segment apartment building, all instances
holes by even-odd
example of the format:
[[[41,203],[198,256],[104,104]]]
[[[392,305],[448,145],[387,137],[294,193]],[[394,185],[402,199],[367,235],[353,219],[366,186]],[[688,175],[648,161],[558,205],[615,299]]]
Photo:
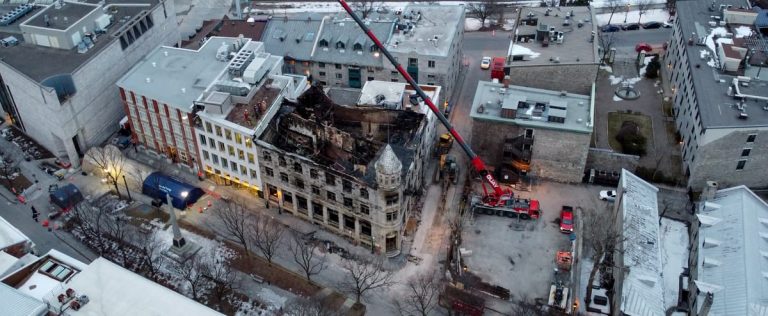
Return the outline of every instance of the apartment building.
[[[583,176],[594,122],[594,93],[586,95],[509,85],[506,78],[504,83],[479,81],[470,113],[472,120],[472,146],[486,161],[488,165],[496,168],[500,182],[515,183],[521,176],[529,176],[565,182],[580,182]]]
[[[401,253],[404,228],[416,192],[422,189],[424,178],[422,172],[432,140],[423,136],[427,127],[424,104],[410,105],[410,97],[403,97],[395,107],[371,106],[340,106],[332,103],[319,86],[313,86],[294,102],[285,102],[259,138],[260,170],[268,200],[290,213],[365,246],[378,253],[392,257]]]
[[[5,120],[15,125],[59,157],[68,158],[75,167],[79,166],[80,158],[90,146],[100,144],[119,128],[118,123],[124,115],[114,84],[132,65],[157,46],[177,42],[178,35],[174,1],[137,0],[121,1],[107,1],[87,0],[78,2],[58,1],[50,5],[21,5],[13,11],[18,13],[0,27],[5,46],[0,51],[0,112]]]
[[[589,94],[596,79],[601,57],[598,46],[597,27],[593,11],[588,7],[570,6],[566,8],[523,7],[518,10],[514,35],[508,50],[505,73],[510,76],[511,84],[535,88],[559,91],[563,90],[579,94]]]
[[[724,0],[715,2],[697,1],[678,1],[671,40],[665,59],[671,77],[669,81],[674,95],[674,114],[676,126],[681,138],[680,145],[683,156],[683,170],[688,177],[688,186],[695,189],[703,187],[707,181],[715,181],[725,186],[742,184],[751,187],[768,187],[768,128],[768,82],[760,78],[761,65],[765,60],[765,54],[761,53],[768,43],[754,27],[757,12],[744,9],[750,5],[745,1]]]
[[[404,82],[404,80],[353,20],[345,14],[331,14],[323,16],[314,14],[288,18],[274,18],[269,23],[263,37],[269,53],[286,56],[285,72],[306,75],[313,81],[325,86],[361,88],[366,81]],[[442,103],[453,93],[461,66],[462,46],[464,34],[463,23],[465,15],[464,5],[435,5],[409,4],[402,12],[390,13],[371,13],[366,20],[367,25],[398,61],[419,84],[441,86],[444,92],[438,102]]]

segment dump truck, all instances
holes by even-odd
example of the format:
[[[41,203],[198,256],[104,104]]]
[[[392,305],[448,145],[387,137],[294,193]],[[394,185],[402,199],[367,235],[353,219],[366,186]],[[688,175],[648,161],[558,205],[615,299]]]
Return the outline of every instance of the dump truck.
[[[447,154],[450,150],[453,144],[454,139],[453,138],[450,134],[451,133],[445,133],[440,136],[440,137],[437,144],[436,143],[434,154],[435,157],[440,157],[443,155]]]

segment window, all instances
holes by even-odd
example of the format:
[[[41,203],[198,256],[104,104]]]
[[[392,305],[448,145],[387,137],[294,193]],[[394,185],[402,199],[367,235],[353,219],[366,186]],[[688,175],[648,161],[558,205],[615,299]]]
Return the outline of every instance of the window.
[[[328,221],[336,226],[338,225],[339,221],[339,216],[337,211],[330,209],[328,209]]]
[[[367,81],[372,81],[376,79],[373,77],[367,77]]]
[[[209,142],[209,145],[210,147],[215,149],[216,147],[216,141],[211,137],[208,138]]]
[[[394,212],[388,212],[386,215],[386,221],[390,222],[393,221],[397,220],[397,213],[396,211]]]
[[[225,152],[225,147],[224,143],[220,142],[218,142],[219,147],[219,151],[221,152]]]
[[[310,169],[310,176],[312,179],[316,179],[318,177],[318,173],[316,169]]]
[[[398,79],[397,78],[393,78],[392,80],[391,78],[391,82],[398,82]]]
[[[331,186],[335,186],[336,185],[335,176],[332,175],[326,172],[325,175],[326,184]]]
[[[366,188],[361,188],[360,191],[360,197],[366,199],[368,199],[368,192]]]
[[[391,75],[393,76],[397,76],[398,74],[398,72],[396,71],[391,71]]]
[[[350,198],[345,197],[343,200],[344,206],[349,207],[353,207],[353,200]]]
[[[291,193],[287,192],[283,192],[283,202],[285,203],[292,204],[293,202],[293,198]]]
[[[335,69],[342,69],[342,65],[340,64],[335,64]]]
[[[228,140],[232,140],[232,132],[228,129],[224,129],[225,134],[225,138]]]
[[[434,60],[429,60],[428,63],[428,67],[431,68],[435,68],[435,64],[436,64]]]
[[[230,166],[232,171],[237,172],[238,170],[238,164],[234,161],[230,161]]]
[[[355,43],[353,46],[353,50],[356,51],[362,51],[363,47],[362,48],[362,44],[358,43]]]
[[[427,75],[428,79],[435,79],[436,76],[432,74],[429,74]]]
[[[367,67],[366,68],[367,72],[372,73],[374,73],[376,68],[374,67],[369,66]]]
[[[362,214],[369,215],[370,211],[369,206],[362,204],[360,206],[360,211]]]
[[[319,41],[319,46],[322,47],[328,47],[329,44],[327,40],[325,39],[323,39]]]
[[[319,74],[320,77],[324,77],[326,76],[326,72],[322,71],[320,71]]]
[[[235,135],[235,142],[238,144],[242,144],[242,138],[241,134],[236,132]]]
[[[250,169],[250,177],[253,178],[258,178],[257,172],[253,169]]]
[[[200,141],[201,145],[207,145],[206,141],[206,137],[205,136],[201,134],[200,137]]]
[[[342,186],[344,191],[347,192],[351,192],[352,188],[352,185],[350,181],[345,179],[342,179]]]
[[[296,187],[300,189],[304,189],[305,186],[303,181],[304,180],[296,178],[298,179],[295,180],[296,186]]]
[[[756,136],[756,134],[750,134],[747,139],[747,143],[751,143],[755,142]]]
[[[223,157],[221,157],[221,163],[222,167],[227,168],[228,168],[229,164],[227,159]]]
[[[216,154],[212,154],[212,161],[216,164],[220,163],[219,162],[219,158]]]
[[[330,200],[335,201],[336,199],[335,193],[328,191],[327,194],[327,198]]]
[[[235,151],[233,146],[231,145],[227,145],[229,155],[231,156],[235,156]]]
[[[303,171],[301,164],[297,162],[296,161],[293,165],[293,169],[295,172],[302,173]]]
[[[265,174],[269,177],[273,177],[274,175],[274,173],[272,169],[267,167],[264,168]]]
[[[336,48],[339,49],[345,49],[346,46],[344,42],[340,41],[336,43]]]
[[[205,150],[202,150],[203,156],[205,160],[209,160],[210,159],[209,154],[209,152]]]
[[[314,202],[312,204],[312,209],[313,217],[318,220],[322,221],[323,219],[323,208],[322,204]]]
[[[250,138],[246,138],[245,140],[245,144],[247,148],[252,148],[252,142]]]
[[[325,63],[321,62],[319,62],[318,65],[319,68],[325,68]],[[323,73],[322,71],[321,73]]]
[[[418,67],[418,59],[416,58],[408,58],[408,67]]]
[[[320,195],[320,191],[319,187],[313,185],[311,188],[313,194],[318,195]]]
[[[392,195],[386,196],[386,205],[388,206],[397,204],[399,200],[399,194],[394,194]]]
[[[238,158],[242,160],[245,160],[245,155],[243,150],[238,149]],[[250,153],[249,154],[250,156]]]
[[[268,153],[264,153],[262,159],[262,160],[267,161],[271,161],[271,155]]]
[[[248,153],[247,155],[247,159],[249,163],[254,163],[255,160],[254,157],[253,153]]]
[[[279,157],[279,166],[282,167],[286,167],[287,164],[286,161],[284,157]]]
[[[342,79],[343,77],[344,76],[340,73],[336,73],[335,75],[336,79]]]
[[[208,133],[212,133],[213,131],[212,132],[212,127],[210,123],[208,122],[206,122],[205,125],[206,130]]]
[[[742,160],[744,159],[740,160],[739,160],[737,164],[736,170],[743,170],[745,166],[746,162],[746,160]]]
[[[741,157],[745,157],[749,156],[750,152],[751,152],[751,148],[746,148],[742,150]]]
[[[371,52],[377,52],[379,51],[379,47],[378,46],[374,44],[374,45],[371,46],[370,49]]]
[[[355,228],[355,218],[351,216],[345,215],[343,215],[344,219],[344,225],[346,229],[353,230],[354,232]]]
[[[216,135],[220,137],[222,136],[222,131],[220,126],[215,126]]]
[[[281,181],[286,182],[288,182],[289,181],[288,176],[286,173],[280,173],[280,177]]]
[[[319,81],[320,85],[322,86],[326,86],[327,84],[327,82],[325,81]]]

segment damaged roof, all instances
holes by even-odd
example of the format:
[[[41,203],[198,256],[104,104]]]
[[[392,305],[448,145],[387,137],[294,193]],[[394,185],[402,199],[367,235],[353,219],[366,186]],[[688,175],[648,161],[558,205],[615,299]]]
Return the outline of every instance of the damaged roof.
[[[402,165],[402,176],[405,176],[414,159],[415,151],[421,138],[420,132],[426,116],[418,112],[369,107],[349,107],[337,105],[317,86],[313,86],[298,98],[296,102],[285,100],[279,111],[270,122],[266,131],[261,135],[260,139],[285,152],[296,154],[335,171],[355,177],[372,187],[376,187],[376,163],[386,151],[387,144]]]

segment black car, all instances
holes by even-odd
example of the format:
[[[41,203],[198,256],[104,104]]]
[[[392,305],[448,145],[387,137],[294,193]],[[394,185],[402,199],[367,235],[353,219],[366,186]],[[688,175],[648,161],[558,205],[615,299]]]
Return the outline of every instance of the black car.
[[[622,26],[622,29],[625,30],[638,30],[640,29],[640,25],[636,23],[629,23],[631,24],[626,24]]]
[[[659,22],[648,22],[641,25],[644,27],[642,28],[647,29],[656,29],[661,28],[663,27],[663,23]]]
[[[621,30],[620,26],[614,25],[609,24],[604,26],[601,29],[602,32],[617,32]]]

